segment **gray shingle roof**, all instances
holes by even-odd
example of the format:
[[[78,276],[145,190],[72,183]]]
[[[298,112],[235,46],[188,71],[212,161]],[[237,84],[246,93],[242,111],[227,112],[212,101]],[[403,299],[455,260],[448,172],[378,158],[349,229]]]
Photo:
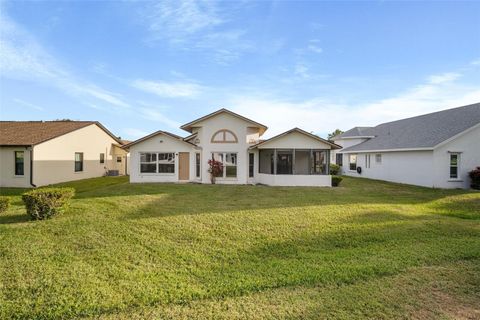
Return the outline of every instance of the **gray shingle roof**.
[[[373,127],[355,127],[341,134],[334,136],[331,140],[354,137],[369,136],[373,136]]]
[[[444,141],[480,123],[480,103],[469,105],[419,116],[386,123],[381,124],[370,129],[375,137],[364,142],[341,150],[343,152],[378,150],[407,149],[432,148]]]

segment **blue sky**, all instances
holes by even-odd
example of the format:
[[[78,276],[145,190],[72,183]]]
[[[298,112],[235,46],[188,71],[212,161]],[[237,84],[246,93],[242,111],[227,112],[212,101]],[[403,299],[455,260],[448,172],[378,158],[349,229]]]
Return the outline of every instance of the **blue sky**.
[[[207,2],[182,0],[158,2],[72,1],[0,2],[0,119],[5,120],[49,120],[63,118],[78,120],[98,120],[122,138],[134,139],[160,129],[186,135],[177,127],[223,106],[269,126],[267,137],[297,126],[323,136],[337,128],[345,130],[355,126],[370,125],[480,101],[480,2],[391,2],[387,1],[373,2],[269,2],[265,1]]]

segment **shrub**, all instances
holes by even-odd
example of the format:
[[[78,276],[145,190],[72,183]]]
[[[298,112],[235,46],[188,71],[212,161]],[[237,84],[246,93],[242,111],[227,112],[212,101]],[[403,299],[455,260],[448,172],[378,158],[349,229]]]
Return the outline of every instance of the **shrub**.
[[[332,186],[335,187],[339,186],[340,182],[344,179],[342,177],[338,176],[332,176]]]
[[[10,198],[6,197],[0,196],[0,213],[1,213],[5,212],[8,208],[10,204]]]
[[[338,175],[338,174],[340,171],[340,166],[336,164],[330,164],[329,168],[330,170],[330,174],[333,175]]]
[[[209,167],[208,172],[210,173],[211,181],[212,184],[215,184],[215,178],[221,176],[223,173],[223,163],[219,161],[213,160],[215,159],[212,159],[208,160],[208,162]]]
[[[27,192],[22,195],[22,199],[25,204],[28,215],[34,220],[40,220],[47,219],[56,214],[63,212],[67,205],[69,200],[74,196],[75,190],[72,188],[41,188]]]
[[[477,168],[469,172],[469,176],[471,180],[471,187],[474,189],[480,190],[480,167],[477,167]]]

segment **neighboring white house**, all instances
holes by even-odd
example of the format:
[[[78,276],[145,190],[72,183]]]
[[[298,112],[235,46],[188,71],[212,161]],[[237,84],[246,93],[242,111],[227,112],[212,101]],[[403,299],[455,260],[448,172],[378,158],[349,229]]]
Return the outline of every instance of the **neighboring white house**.
[[[415,117],[381,124],[375,127],[356,127],[332,138],[335,143],[343,147],[332,154],[332,160],[341,165],[343,174],[429,187],[450,188],[469,188],[470,181],[467,173],[480,165],[480,103],[437,112]]]
[[[127,152],[122,148],[123,142],[117,138],[98,122],[88,121],[0,121],[0,187],[31,187],[47,185],[62,182],[101,176],[113,171],[123,174],[127,173]]]
[[[190,135],[184,138],[165,131],[158,131],[124,146],[131,154],[130,181],[134,183],[145,182],[188,182],[211,183],[208,160],[212,158],[223,163],[222,176],[215,179],[218,184],[260,184],[290,186],[331,186],[331,177],[329,173],[329,164],[330,150],[340,148],[335,144],[297,128],[291,130],[267,140],[259,140],[267,129],[266,126],[225,109],[221,109],[182,126]]]

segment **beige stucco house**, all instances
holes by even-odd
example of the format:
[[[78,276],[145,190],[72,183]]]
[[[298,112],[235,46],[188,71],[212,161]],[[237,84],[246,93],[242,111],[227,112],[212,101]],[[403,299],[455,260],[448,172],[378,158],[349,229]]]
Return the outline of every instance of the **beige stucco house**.
[[[0,187],[31,187],[42,186],[62,182],[102,176],[108,174],[126,174],[128,166],[127,151],[121,147],[125,144],[98,122],[90,121],[0,121]]]
[[[164,131],[158,131],[128,144],[123,147],[130,151],[130,179],[131,183],[150,182],[188,182],[211,183],[208,160],[214,159],[224,164],[221,176],[216,178],[216,183],[227,184],[260,184],[284,186],[331,186],[331,177],[329,173],[330,150],[340,148],[335,144],[298,128],[290,130],[267,140],[260,139],[268,127],[224,108],[181,126],[190,135],[183,137]]]

